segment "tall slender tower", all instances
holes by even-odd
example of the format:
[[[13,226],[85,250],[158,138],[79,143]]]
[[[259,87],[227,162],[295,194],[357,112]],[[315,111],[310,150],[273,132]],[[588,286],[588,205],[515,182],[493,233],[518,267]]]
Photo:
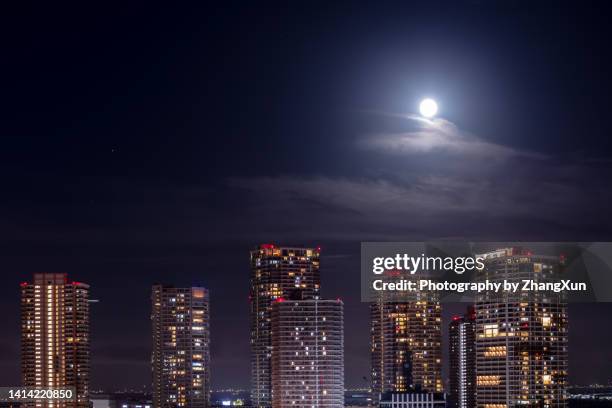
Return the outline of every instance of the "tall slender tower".
[[[475,397],[476,388],[475,345],[475,312],[473,306],[469,306],[466,314],[462,316],[453,316],[452,320],[449,326],[449,371],[450,381],[449,404],[450,408],[474,408],[476,400]]]
[[[501,293],[486,292],[477,296],[476,311],[476,345],[477,407],[482,408],[507,408],[519,406],[550,408],[564,408],[566,404],[567,364],[567,316],[566,307],[561,294],[531,291],[512,293],[505,291]],[[479,279],[500,282],[504,280],[520,282],[524,279],[545,282],[559,276],[561,265],[558,257],[537,255],[519,248],[504,248],[478,256],[485,257],[485,268],[479,274]]]
[[[89,408],[89,286],[83,283],[68,281],[66,273],[35,273],[32,283],[25,282],[21,284],[21,329],[22,376],[23,386],[34,387],[73,388],[77,397],[70,401],[44,401],[24,404],[29,407],[62,408],[66,407]]]
[[[273,354],[272,359],[272,382],[273,408],[295,407],[300,408],[336,408],[344,406],[343,302],[339,300],[285,300],[278,298],[272,309],[271,321]]]
[[[428,392],[441,392],[443,388],[442,378],[441,347],[441,308],[438,301],[422,299],[411,302],[390,302],[380,298],[378,301],[371,304],[371,336],[372,390],[375,397],[385,392],[402,392],[420,390]]]
[[[153,404],[155,408],[174,408],[178,407],[195,408],[205,408],[209,406],[210,360],[209,292],[203,287],[178,288],[156,284],[152,289],[152,326],[153,344],[152,361],[153,383]]]
[[[257,249],[250,252],[251,272],[250,304],[251,322],[251,354],[252,402],[255,407],[272,407],[272,368],[271,364],[272,350],[271,315],[273,303],[279,298],[290,298],[294,292],[298,291],[303,300],[318,299],[320,286],[319,261],[319,249],[296,247],[279,247],[269,244],[263,244]]]

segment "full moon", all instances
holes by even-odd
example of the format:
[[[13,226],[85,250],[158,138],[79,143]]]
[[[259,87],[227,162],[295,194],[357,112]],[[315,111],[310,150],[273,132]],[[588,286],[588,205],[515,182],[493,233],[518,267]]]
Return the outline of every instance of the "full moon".
[[[436,102],[432,99],[427,98],[421,101],[419,108],[421,115],[427,118],[431,118],[436,115],[436,114],[438,110],[438,106]]]

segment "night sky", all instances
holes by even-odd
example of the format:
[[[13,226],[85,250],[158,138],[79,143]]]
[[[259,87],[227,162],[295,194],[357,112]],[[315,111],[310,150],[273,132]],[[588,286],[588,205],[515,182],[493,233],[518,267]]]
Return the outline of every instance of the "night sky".
[[[610,103],[612,92],[612,31],[607,10],[557,2],[501,1],[314,4],[310,2],[227,4],[225,8],[193,8],[179,3],[160,8],[147,3],[62,5],[13,2],[0,13],[1,48],[0,199],[0,270],[4,279],[0,291],[0,385],[19,384],[19,282],[31,279],[33,272],[68,272],[73,279],[91,284],[91,296],[101,302],[91,306],[93,388],[141,387],[150,383],[150,287],[154,282],[206,286],[211,290],[212,338],[212,387],[249,386],[248,251],[259,243],[322,245],[322,295],[346,301],[346,386],[364,386],[369,370],[367,306],[359,301],[359,241],[454,239],[489,240],[612,241]],[[608,381],[612,356],[611,303],[570,307],[570,381],[575,384]],[[439,117],[430,123],[415,116],[420,99],[434,97],[440,105]],[[454,305],[444,315],[460,310]]]

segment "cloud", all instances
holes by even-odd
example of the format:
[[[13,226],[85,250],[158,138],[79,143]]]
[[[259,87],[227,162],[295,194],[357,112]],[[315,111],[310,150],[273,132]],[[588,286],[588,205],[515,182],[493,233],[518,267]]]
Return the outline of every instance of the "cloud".
[[[602,177],[612,174],[611,167],[580,160],[563,159],[492,143],[463,131],[454,124],[444,119],[429,120],[414,116],[403,116],[411,128],[403,132],[373,133],[356,141],[356,147],[370,155],[358,163],[359,171],[352,174],[311,176],[291,175],[230,179],[229,186],[246,192],[244,206],[254,217],[250,225],[258,231],[269,230],[271,224],[290,226],[289,230],[292,235],[306,234],[342,239],[372,237],[383,239],[411,236],[415,238],[456,236],[507,239],[533,233],[552,239],[560,239],[562,233],[569,239],[576,239],[579,231],[593,232],[606,230],[610,223],[604,219],[611,194]]]
[[[588,196],[610,196],[589,185],[573,185],[540,181],[522,185],[523,181],[502,180],[498,182],[486,178],[478,182],[468,182],[458,177],[439,178],[423,176],[410,185],[401,185],[385,180],[355,180],[325,177],[311,178],[280,177],[233,181],[234,186],[248,190],[250,211],[258,217],[250,221],[253,230],[269,232],[271,227],[293,237],[313,236],[320,238],[345,239],[359,239],[374,238],[384,240],[409,237],[422,239],[454,236],[469,237],[488,237],[507,240],[513,234],[549,228],[548,233],[565,232],[570,233],[580,227],[592,228],[606,211],[602,205],[589,200]],[[601,228],[610,223],[602,221]]]
[[[5,241],[6,253],[23,255],[33,249],[43,254],[73,253],[76,248],[81,256],[100,256],[109,262],[170,264],[175,259],[196,259],[202,256],[202,245],[218,248],[220,242],[264,242],[268,240],[299,243],[329,239],[354,240],[456,237],[492,237],[509,241],[511,231],[517,239],[532,231],[561,232],[574,241],[581,231],[605,234],[612,224],[605,218],[612,195],[609,190],[612,164],[602,161],[545,155],[493,143],[464,131],[445,119],[428,120],[412,116],[401,116],[394,132],[389,130],[388,122],[378,127],[386,131],[376,133],[376,129],[343,145],[337,166],[324,162],[321,157],[312,157],[312,167],[301,173],[242,176],[212,183],[193,182],[169,186],[152,183],[114,183],[111,189],[114,199],[91,205],[78,218],[65,209],[76,222],[64,226],[60,232],[44,223],[47,213],[28,215],[29,224],[9,219],[2,225],[15,231]],[[120,212],[113,206],[120,198]],[[332,148],[324,157],[337,153]],[[24,251],[23,242],[30,244]]]
[[[521,150],[493,143],[461,130],[453,123],[442,118],[426,119],[412,114],[398,116],[405,119],[405,126],[410,129],[404,132],[382,133],[371,134],[359,140],[358,145],[362,148],[381,151],[394,154],[414,154],[445,153],[455,155],[501,159],[516,158],[545,159],[544,155],[538,153]]]

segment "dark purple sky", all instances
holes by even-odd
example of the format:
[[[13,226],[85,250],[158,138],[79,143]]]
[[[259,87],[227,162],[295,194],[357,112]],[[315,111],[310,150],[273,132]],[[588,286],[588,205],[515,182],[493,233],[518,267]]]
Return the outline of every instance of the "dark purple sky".
[[[426,3],[319,4],[268,3],[222,8],[159,8],[148,4],[98,5],[16,4],[0,13],[2,46],[0,174],[2,178],[0,268],[6,278],[0,290],[0,310],[6,322],[0,334],[0,384],[18,383],[18,283],[37,271],[63,271],[92,285],[92,296],[101,300],[92,309],[92,385],[108,387],[138,386],[149,382],[149,288],[155,281],[211,288],[213,386],[248,386],[248,249],[261,242],[322,245],[323,294],[346,300],[347,386],[362,385],[369,368],[367,306],[359,302],[359,242],[369,240],[426,240],[440,238],[505,241],[520,240],[583,241],[612,239],[612,223],[609,216],[612,144],[607,120],[612,92],[610,30],[605,10],[554,2],[431,2]],[[571,382],[607,381],[612,342],[611,305],[571,305]],[[425,95],[439,100],[441,118],[429,125],[413,115]]]

